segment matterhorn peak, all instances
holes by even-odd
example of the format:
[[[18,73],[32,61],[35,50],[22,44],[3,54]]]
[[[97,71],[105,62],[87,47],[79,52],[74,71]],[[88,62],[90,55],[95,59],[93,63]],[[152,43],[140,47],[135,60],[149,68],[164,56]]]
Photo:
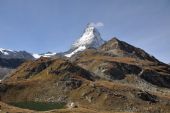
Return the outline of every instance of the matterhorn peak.
[[[72,48],[77,48],[81,46],[86,46],[86,48],[92,47],[97,48],[103,44],[104,43],[103,38],[102,40],[99,32],[95,27],[90,24],[89,23],[84,31],[83,35],[76,41],[75,42],[74,44],[73,42]]]
[[[91,24],[89,23],[84,31],[84,32],[80,38],[72,44],[72,48],[70,49],[69,54],[64,55],[67,57],[70,57],[74,54],[80,51],[82,51],[86,49],[87,48],[97,48],[101,46],[103,44],[104,44],[105,41],[101,38],[99,31]]]

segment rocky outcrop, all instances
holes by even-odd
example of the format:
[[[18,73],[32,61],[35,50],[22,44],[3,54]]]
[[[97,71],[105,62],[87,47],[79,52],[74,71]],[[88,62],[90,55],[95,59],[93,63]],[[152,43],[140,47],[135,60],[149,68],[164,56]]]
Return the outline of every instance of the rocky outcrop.
[[[89,80],[93,80],[93,75],[92,77],[91,73],[80,67],[75,64],[72,64],[72,63],[68,61],[64,61],[64,62],[60,64],[56,64],[59,65],[55,67],[50,69],[49,73],[57,75],[63,74],[67,72],[68,73],[73,75],[77,75]]]
[[[0,83],[0,92],[5,92],[7,89],[7,85]]]
[[[145,101],[150,101],[148,102],[154,103],[158,102],[157,98],[158,97],[147,92],[146,92],[141,91],[137,93],[137,96],[141,99]]]
[[[116,38],[113,38],[107,42],[100,47],[99,50],[100,50],[106,53],[114,55],[121,57],[131,57],[148,60],[156,62],[160,62],[157,59],[147,53],[143,50],[139,48],[137,48],[123,41],[120,41],[120,40]]]
[[[141,75],[140,77],[148,82],[152,83],[153,84],[161,87],[165,87],[170,88],[170,74],[161,74],[155,71],[149,70],[144,70],[144,71]]]
[[[0,66],[3,67],[7,67],[12,69],[16,68],[20,65],[26,60],[22,59],[8,59],[0,58]]]
[[[109,80],[119,80],[124,79],[127,74],[134,74],[136,75],[140,73],[141,72],[141,68],[134,65],[127,64],[118,62],[105,62],[101,63],[102,64],[95,66],[97,67],[95,71],[94,72],[98,75],[103,78],[105,78]]]

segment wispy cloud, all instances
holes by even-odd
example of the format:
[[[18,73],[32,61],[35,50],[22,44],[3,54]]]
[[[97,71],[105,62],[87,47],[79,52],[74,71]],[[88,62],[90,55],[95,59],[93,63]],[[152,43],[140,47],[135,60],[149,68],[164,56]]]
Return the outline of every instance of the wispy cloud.
[[[99,27],[103,27],[104,25],[104,23],[100,22],[95,22],[97,23],[92,22],[88,25],[93,26],[99,28]]]

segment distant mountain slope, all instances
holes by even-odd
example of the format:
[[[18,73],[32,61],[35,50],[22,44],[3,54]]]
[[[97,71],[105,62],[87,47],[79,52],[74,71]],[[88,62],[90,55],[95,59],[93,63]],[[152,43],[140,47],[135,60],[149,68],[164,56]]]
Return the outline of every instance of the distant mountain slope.
[[[34,59],[34,57],[29,53],[25,51],[15,51],[7,49],[4,49],[0,48],[0,58],[11,59],[11,58],[16,59],[14,58],[19,59]]]
[[[1,79],[6,75],[12,71],[12,70],[17,68],[19,66],[24,62],[27,60],[33,60],[34,58],[31,54],[25,51],[15,51],[7,49],[0,48],[0,79]]]

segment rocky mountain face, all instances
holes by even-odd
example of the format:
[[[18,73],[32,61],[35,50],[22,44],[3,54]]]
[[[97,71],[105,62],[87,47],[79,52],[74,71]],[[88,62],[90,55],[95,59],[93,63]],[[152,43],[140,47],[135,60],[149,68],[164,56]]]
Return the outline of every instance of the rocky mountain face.
[[[73,43],[71,49],[65,53],[66,58],[67,57],[70,57],[74,54],[80,51],[82,51],[88,48],[97,48],[101,46],[103,44],[104,44],[105,41],[101,38],[100,34],[97,29],[93,26],[89,25],[88,24],[83,34],[78,40]]]
[[[96,73],[94,74],[104,79],[111,81],[118,80],[122,80],[130,76],[127,75],[134,75],[140,79],[144,80],[154,85],[158,85],[157,86],[170,88],[170,66],[167,65],[160,62],[158,64],[157,60],[154,62],[146,59],[144,60],[142,59],[124,56],[125,57],[114,56],[113,58],[112,54],[110,57],[110,54],[105,54],[108,52],[105,52],[93,49],[88,49],[83,52],[76,55],[71,58],[71,61],[74,62],[85,69],[89,70],[91,72]]]
[[[157,59],[147,53],[143,50],[139,48],[137,48],[123,41],[121,41],[115,37],[113,38],[106,43],[102,45],[99,49],[99,50],[103,51],[108,54],[115,56],[122,57],[132,57],[140,59],[145,59],[156,62],[160,62]]]
[[[13,70],[15,69],[24,62],[27,60],[23,59],[10,59],[0,58],[0,81],[2,79],[6,76]]]
[[[15,69],[20,65],[27,60],[31,60],[35,58],[29,53],[25,51],[15,51],[7,49],[0,48],[0,79],[2,79],[2,78],[13,70]]]
[[[66,53],[53,57],[42,57],[33,61],[29,61],[24,63],[20,66],[3,81],[0,85],[0,92],[1,100],[6,103],[26,101],[51,102],[60,102],[77,104],[78,109],[86,108],[98,112],[119,112],[124,113],[128,112],[147,113],[169,113],[170,109],[170,66],[161,62],[143,50],[118,39],[114,38],[106,42],[103,41],[96,31],[94,27],[88,26],[80,39],[74,43],[72,49]],[[89,34],[84,36],[85,32],[90,32]],[[63,56],[67,54],[67,58]],[[87,112],[81,111],[85,113],[91,113]]]
[[[97,48],[101,46],[104,42],[100,35],[99,31],[93,26],[89,25],[88,24],[83,34],[78,40],[73,43],[72,48],[72,49],[77,48],[81,46],[85,46],[87,48],[92,47],[90,48],[94,47],[92,48]]]

